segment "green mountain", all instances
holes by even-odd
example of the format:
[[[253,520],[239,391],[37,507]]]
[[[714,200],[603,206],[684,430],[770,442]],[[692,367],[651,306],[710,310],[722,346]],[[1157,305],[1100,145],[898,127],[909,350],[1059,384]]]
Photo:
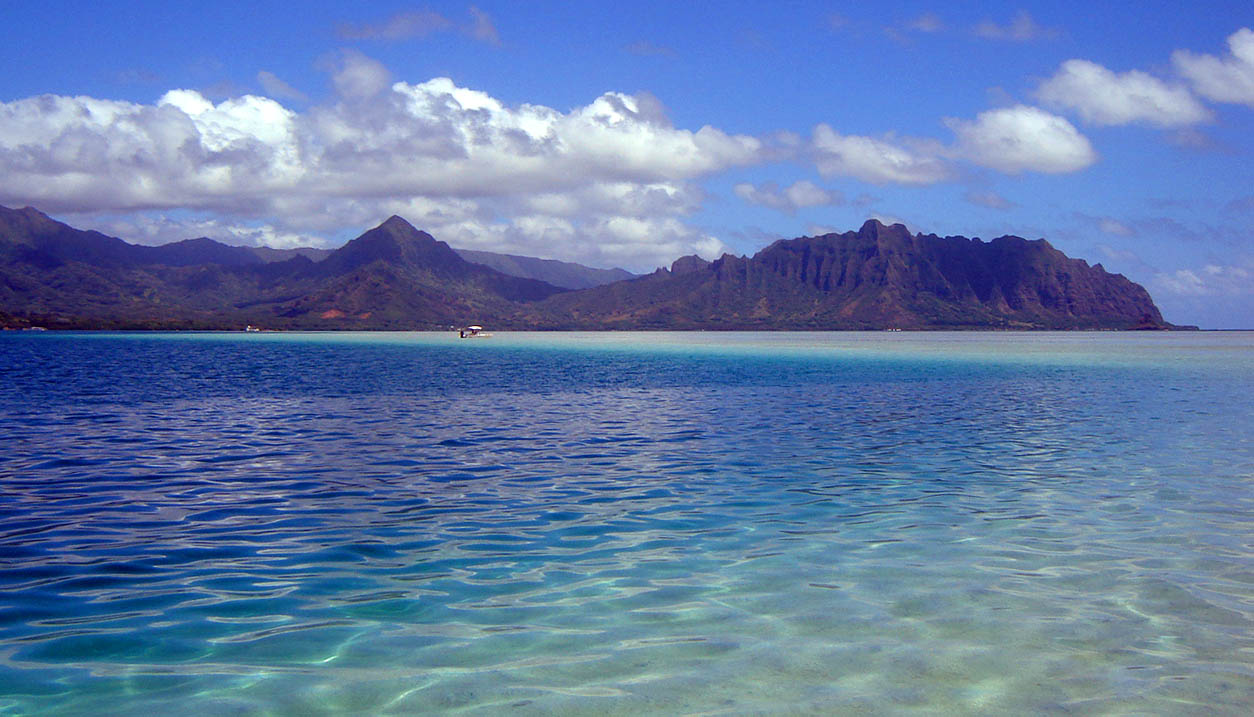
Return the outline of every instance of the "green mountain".
[[[471,262],[487,266],[508,275],[537,279],[565,289],[584,289],[633,278],[638,276],[622,269],[597,269],[575,263],[475,250],[455,249],[461,257]]]
[[[1121,276],[1067,257],[1043,240],[1002,237],[991,241],[909,234],[903,226],[867,222],[859,231],[778,241],[751,257],[724,256],[713,263],[690,255],[650,275],[572,291],[468,261],[457,251],[395,216],[314,262],[307,251],[263,252],[200,238],[157,247],[138,246],[97,232],[74,229],[30,208],[15,210],[0,207],[0,323],[10,327],[40,325],[50,328],[241,328],[247,324],[280,329],[440,329],[471,323],[518,329],[699,329],[1167,328],[1145,289]]]
[[[526,304],[563,291],[544,282],[510,276],[460,258],[452,249],[396,216],[315,262],[300,254],[286,260],[266,262],[250,249],[199,239],[158,247],[137,246],[99,233],[73,229],[31,208],[15,210],[0,207],[0,321],[13,326],[38,324],[53,328],[240,328],[249,323],[273,328],[352,329],[442,328],[474,320],[509,320]]]
[[[911,236],[904,226],[869,221],[857,232],[777,241],[750,258],[725,255],[713,263],[686,256],[670,268],[635,280],[556,296],[534,307],[533,322],[551,328],[682,329],[879,329],[998,328],[1049,329],[1164,327],[1165,323],[1146,290],[1124,277],[1067,257],[1044,241],[1007,236],[987,242],[963,237]]]

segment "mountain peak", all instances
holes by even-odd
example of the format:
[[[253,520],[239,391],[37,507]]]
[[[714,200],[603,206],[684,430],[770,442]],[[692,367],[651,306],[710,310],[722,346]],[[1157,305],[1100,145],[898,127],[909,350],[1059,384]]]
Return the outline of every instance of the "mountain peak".
[[[347,243],[319,263],[319,272],[326,274],[344,273],[377,261],[383,261],[394,266],[424,267],[428,270],[464,272],[464,261],[448,245],[417,229],[402,217],[393,215],[381,224]]]
[[[859,230],[858,234],[862,236],[866,236],[874,238],[884,237],[905,238],[910,238],[910,233],[907,227],[900,223],[895,223],[888,225],[875,218],[867,219]]]
[[[389,241],[397,242],[399,246],[417,243],[426,246],[438,244],[447,247],[444,243],[438,241],[428,233],[415,227],[405,219],[397,215],[393,215],[376,227],[366,232],[362,237],[372,237],[379,239],[386,237]]]
[[[566,328],[710,328],[748,330],[766,329],[977,328],[1130,328],[1142,325],[1163,326],[1160,314],[1143,287],[1096,270],[1037,241],[1003,238],[989,244],[964,238],[911,233],[903,224],[886,225],[872,218],[857,232],[780,240],[747,259],[725,256],[714,263],[711,271],[684,274],[678,264],[643,281],[614,284],[554,298],[546,305],[556,308],[554,325]]]
[[[0,226],[6,226],[12,229],[23,226],[27,231],[34,230],[47,230],[60,224],[34,207],[27,206],[20,209],[13,209],[5,207],[0,207]]]
[[[882,248],[892,247],[900,249],[910,244],[913,237],[905,225],[898,223],[886,225],[877,219],[869,219],[863,224],[857,235],[861,239]]]
[[[406,234],[418,233],[418,230],[406,220],[398,215],[392,215],[377,227],[394,233],[398,232]]]
[[[696,254],[681,257],[673,262],[670,268],[671,274],[682,274],[693,273],[708,268],[711,262],[705,260]]]
[[[96,232],[73,229],[32,210],[0,209],[0,281],[22,274],[0,304],[0,314],[31,322],[45,313],[65,317],[64,326],[230,326],[260,315],[286,327],[432,327],[473,318],[540,328],[866,329],[871,328],[1140,328],[1165,326],[1145,288],[1055,250],[1044,241],[1005,236],[989,242],[911,233],[902,225],[870,220],[858,231],[778,241],[749,258],[726,255],[711,264],[691,255],[641,281],[620,282],[554,297],[560,290],[540,281],[511,277],[463,259],[451,248],[395,215],[317,262],[281,262],[263,266],[251,250],[200,238],[158,247],[136,246]],[[353,317],[330,325],[323,314]]]

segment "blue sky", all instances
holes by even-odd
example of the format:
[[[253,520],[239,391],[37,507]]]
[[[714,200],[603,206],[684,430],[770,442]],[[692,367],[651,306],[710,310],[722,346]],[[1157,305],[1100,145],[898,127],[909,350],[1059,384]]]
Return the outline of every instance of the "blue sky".
[[[305,3],[5,2],[0,9],[0,205],[38,207],[65,221],[148,244],[206,235],[233,244],[336,246],[395,213],[454,245],[647,270],[685,254],[751,254],[777,238],[855,229],[871,216],[925,233],[1042,238],[1073,255],[1146,285],[1169,321],[1215,328],[1254,328],[1254,8],[1247,2],[1161,3],[579,3]]]

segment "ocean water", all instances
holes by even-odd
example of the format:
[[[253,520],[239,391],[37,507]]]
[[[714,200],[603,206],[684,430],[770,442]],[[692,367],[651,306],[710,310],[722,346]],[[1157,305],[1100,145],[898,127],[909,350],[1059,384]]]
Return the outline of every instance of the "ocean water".
[[[0,714],[1008,714],[1249,714],[1254,703],[1254,333],[503,334],[464,342],[449,334],[7,334],[0,337]]]

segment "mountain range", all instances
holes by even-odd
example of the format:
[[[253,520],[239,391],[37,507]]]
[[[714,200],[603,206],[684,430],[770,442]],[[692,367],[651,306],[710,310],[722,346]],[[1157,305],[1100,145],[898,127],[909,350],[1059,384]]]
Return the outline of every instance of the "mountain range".
[[[778,241],[750,257],[725,255],[712,263],[692,255],[645,276],[534,258],[456,250],[395,216],[335,250],[237,248],[202,237],[156,247],[136,245],[93,231],[76,230],[33,209],[0,209],[0,322],[7,327],[96,328],[240,329],[246,324],[277,329],[419,330],[473,323],[516,329],[885,329],[996,328],[1025,329],[1168,328],[1146,290],[1124,277],[1066,256],[1045,241],[1006,236],[990,241],[909,233],[904,226],[868,221],[859,231]]]

